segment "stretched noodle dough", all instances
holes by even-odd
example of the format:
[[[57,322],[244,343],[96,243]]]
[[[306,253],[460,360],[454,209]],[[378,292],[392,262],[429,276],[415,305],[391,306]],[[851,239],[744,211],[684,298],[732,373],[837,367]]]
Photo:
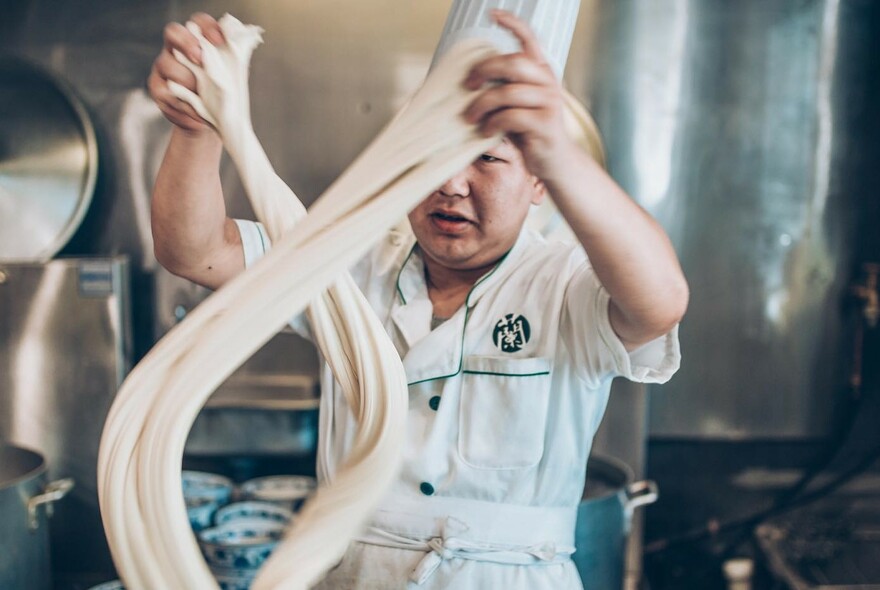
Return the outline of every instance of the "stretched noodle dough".
[[[316,202],[307,216],[291,191],[273,171],[250,125],[247,85],[248,58],[260,40],[260,31],[226,15],[220,20],[228,45],[218,49],[202,40],[204,71],[196,67],[203,113],[218,129],[241,177],[259,219],[265,223],[275,243],[272,250],[254,266],[211,295],[152,349],[125,381],[111,409],[102,438],[99,461],[99,496],[106,532],[116,566],[128,588],[217,589],[188,524],[181,488],[180,468],[187,432],[207,398],[234,370],[307,305],[318,345],[343,389],[360,427],[349,458],[330,483],[319,489],[255,580],[254,588],[307,588],[341,557],[351,537],[363,526],[398,470],[407,409],[407,385],[399,358],[379,321],[345,272],[422,198],[500,140],[480,137],[459,115],[475,96],[459,84],[473,64],[496,52],[483,41],[465,41],[449,51],[395,119]],[[198,106],[198,97],[186,96]]]

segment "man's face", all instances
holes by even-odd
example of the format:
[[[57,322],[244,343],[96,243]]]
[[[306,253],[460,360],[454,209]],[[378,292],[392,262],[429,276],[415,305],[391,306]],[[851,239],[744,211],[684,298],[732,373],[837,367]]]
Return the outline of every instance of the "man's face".
[[[417,206],[408,216],[421,250],[431,261],[450,269],[461,270],[474,270],[493,264],[511,248],[516,240],[532,203],[539,204],[544,194],[543,186],[526,168],[518,148],[505,139],[502,143],[479,157],[463,171],[451,178]]]

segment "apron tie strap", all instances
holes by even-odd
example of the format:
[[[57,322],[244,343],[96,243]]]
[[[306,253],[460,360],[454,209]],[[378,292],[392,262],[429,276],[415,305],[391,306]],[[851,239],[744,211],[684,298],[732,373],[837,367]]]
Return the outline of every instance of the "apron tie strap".
[[[574,550],[574,531],[577,513],[576,507],[548,507],[515,505],[460,498],[431,497],[427,499],[391,495],[376,512],[372,523],[356,541],[377,546],[421,552],[425,553],[410,573],[409,580],[418,585],[424,584],[437,570],[444,561],[455,559],[511,565],[541,566],[569,562]]]
[[[425,540],[421,540],[373,527],[368,528],[367,532],[358,540],[365,543],[410,550],[422,551],[426,553],[410,574],[409,579],[418,585],[424,584],[434,573],[443,561],[455,558],[504,564],[526,565],[555,563],[569,559],[575,548],[560,548],[554,543],[548,542],[527,546],[512,546],[465,540],[461,535],[467,533],[469,528],[465,523],[453,517],[448,517],[443,520],[441,535]]]
[[[413,570],[409,579],[417,585],[421,585],[430,578],[444,560],[455,558],[510,564],[529,565],[539,562],[553,563],[557,561],[558,552],[554,544],[550,543],[529,547],[491,548],[455,539],[443,539],[438,536],[429,540],[426,544],[429,551],[422,559]]]

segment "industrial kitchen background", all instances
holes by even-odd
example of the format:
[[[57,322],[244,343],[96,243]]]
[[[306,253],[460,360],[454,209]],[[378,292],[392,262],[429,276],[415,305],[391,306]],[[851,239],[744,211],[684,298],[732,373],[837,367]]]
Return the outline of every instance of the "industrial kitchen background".
[[[635,474],[659,482],[661,500],[646,509],[645,541],[646,575],[641,577],[639,538],[630,543],[630,583],[659,588],[723,588],[722,562],[741,555],[754,559],[771,587],[811,588],[818,584],[879,589],[880,476],[858,475],[859,517],[852,515],[853,497],[835,503],[837,514],[873,523],[875,536],[851,551],[874,551],[872,560],[844,566],[858,526],[832,528],[812,513],[813,542],[838,543],[813,561],[809,550],[794,556],[770,533],[797,529],[775,520],[805,474],[826,482],[868,465],[876,452],[878,404],[877,275],[880,245],[880,1],[851,0],[583,0],[565,78],[568,88],[590,106],[604,136],[611,174],[666,227],[679,253],[692,290],[689,312],[681,328],[683,367],[667,386],[646,388],[618,381],[595,451],[624,460]],[[14,114],[42,108],[37,95],[15,90],[16,72],[34,65],[68,89],[94,133],[98,165],[79,228],[50,265],[9,263],[0,251],[0,438],[44,454],[51,479],[73,476],[76,486],[56,506],[51,524],[53,572],[60,589],[113,571],[98,519],[94,461],[105,414],[126,371],[207,293],[163,271],[152,254],[149,193],[171,129],[145,91],[145,82],[168,21],[184,21],[192,12],[230,13],[265,28],[266,43],[255,52],[251,76],[253,124],[277,171],[307,204],[320,194],[390,118],[425,75],[450,3],[442,0],[124,1],[2,0],[0,15],[0,119],[0,189],[13,179],[14,134],[22,127]],[[190,466],[222,466],[238,480],[279,468],[313,473],[317,376],[315,351],[292,334],[281,333],[223,385],[195,425],[186,450]],[[222,173],[230,215],[250,218],[250,209],[230,163]],[[0,190],[0,227],[14,232],[15,205]]]

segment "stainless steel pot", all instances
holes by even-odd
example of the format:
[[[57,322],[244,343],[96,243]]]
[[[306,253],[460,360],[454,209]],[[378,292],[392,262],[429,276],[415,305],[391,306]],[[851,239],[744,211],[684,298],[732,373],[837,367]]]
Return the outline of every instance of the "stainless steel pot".
[[[14,58],[2,58],[0,64],[0,135],[3,140],[0,152],[0,226],[0,262],[46,262],[62,249],[78,228],[92,200],[97,177],[98,157],[96,135],[86,108],[67,84],[57,76],[31,63]]]
[[[0,588],[7,590],[49,590],[51,586],[51,572],[49,550],[48,519],[52,513],[52,504],[66,495],[73,486],[73,480],[68,478],[47,483],[46,466],[41,455],[12,445],[0,444]]]
[[[634,482],[632,472],[624,463],[612,458],[594,456],[589,459],[584,494],[578,512],[575,538],[576,548],[573,560],[587,590],[621,590],[623,586],[627,546],[634,510],[640,506],[655,502],[659,496],[655,482],[646,480]]]

